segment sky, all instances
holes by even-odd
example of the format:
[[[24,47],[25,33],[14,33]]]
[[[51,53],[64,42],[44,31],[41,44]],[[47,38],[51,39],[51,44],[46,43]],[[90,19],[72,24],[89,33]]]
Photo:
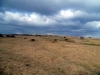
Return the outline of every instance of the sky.
[[[78,36],[95,37],[100,37],[100,0],[0,0],[0,33],[3,34],[51,34],[65,35],[74,36]]]

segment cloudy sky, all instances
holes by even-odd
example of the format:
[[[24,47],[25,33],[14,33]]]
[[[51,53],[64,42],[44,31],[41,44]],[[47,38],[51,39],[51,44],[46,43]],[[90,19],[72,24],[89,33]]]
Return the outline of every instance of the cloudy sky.
[[[0,33],[4,33],[4,34],[8,33],[10,34],[14,33],[14,34],[19,33],[22,34],[20,33],[28,34],[26,33],[33,34],[53,34],[66,35],[77,36],[81,36],[100,37],[100,0],[0,0]]]

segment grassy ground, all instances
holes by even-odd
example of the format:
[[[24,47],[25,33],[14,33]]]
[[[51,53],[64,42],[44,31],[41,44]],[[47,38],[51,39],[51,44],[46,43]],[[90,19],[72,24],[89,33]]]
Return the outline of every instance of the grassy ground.
[[[81,40],[77,38],[70,38],[75,40],[75,43],[66,42],[63,37],[52,37],[52,36],[47,37],[43,37],[37,36],[39,37],[31,36],[27,36],[25,40],[24,37],[12,38],[0,38],[0,75],[100,75],[100,48],[99,43],[100,45],[100,40],[98,39],[89,39]],[[57,42],[53,42],[52,43],[53,39],[57,39]],[[36,41],[30,41],[33,37]]]

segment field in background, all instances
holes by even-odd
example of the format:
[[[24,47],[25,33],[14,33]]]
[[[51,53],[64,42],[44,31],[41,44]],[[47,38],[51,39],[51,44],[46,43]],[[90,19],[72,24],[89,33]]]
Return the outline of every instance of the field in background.
[[[20,36],[16,36],[16,38],[6,37],[1,37],[0,40],[0,75],[100,75],[100,39],[90,38],[81,39],[77,37],[67,37],[72,40],[68,42],[64,40],[67,38],[65,36],[65,38],[61,36]],[[73,39],[76,42],[72,42]],[[34,39],[34,41],[30,40],[33,39]],[[54,40],[55,39],[57,40]]]

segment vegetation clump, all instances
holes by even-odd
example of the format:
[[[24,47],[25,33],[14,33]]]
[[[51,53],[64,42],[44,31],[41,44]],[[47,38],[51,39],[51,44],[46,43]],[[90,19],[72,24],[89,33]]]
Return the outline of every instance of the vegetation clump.
[[[57,39],[55,39],[51,42],[56,43],[57,41]]]
[[[3,37],[2,33],[1,35],[0,33],[0,37]]]
[[[84,37],[80,37],[81,40],[84,40]]]
[[[66,42],[70,42],[74,43],[76,42],[72,39],[68,38],[65,39]]]
[[[27,39],[25,36],[24,39]]]
[[[30,41],[35,41],[35,39],[31,39]]]

